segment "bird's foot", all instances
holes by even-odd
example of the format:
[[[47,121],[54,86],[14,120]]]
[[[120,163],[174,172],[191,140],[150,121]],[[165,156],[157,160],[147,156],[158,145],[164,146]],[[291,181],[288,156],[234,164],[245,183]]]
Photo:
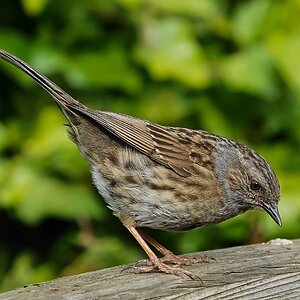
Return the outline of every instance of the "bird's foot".
[[[158,270],[162,272],[167,274],[171,274],[185,278],[188,277],[193,280],[198,280],[202,282],[201,278],[197,275],[193,274],[193,273],[182,268],[181,268],[180,264],[175,264],[171,266],[165,263],[160,259],[158,259],[154,261],[149,260],[145,261],[146,260],[140,261],[132,268],[134,268],[134,272],[139,273],[147,273],[154,272]]]

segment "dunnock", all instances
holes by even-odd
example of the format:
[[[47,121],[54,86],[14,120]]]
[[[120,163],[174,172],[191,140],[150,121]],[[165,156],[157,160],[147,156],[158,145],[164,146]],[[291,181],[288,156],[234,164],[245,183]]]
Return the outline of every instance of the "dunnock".
[[[280,195],[280,188],[276,176],[268,163],[253,150],[235,141],[200,130],[162,126],[149,121],[117,113],[89,109],[73,98],[51,81],[18,58],[0,49],[0,57],[22,70],[30,76],[51,95],[69,122],[71,139],[75,142],[83,156],[90,164],[93,181],[108,206],[135,238],[150,258],[152,264],[141,266],[137,269],[147,272],[157,269],[165,273],[195,277],[192,273],[182,268],[181,265],[203,260],[203,258],[182,258],[175,255],[139,229],[145,227],[162,230],[183,231],[221,222],[251,209],[263,209],[281,226],[281,221],[277,206]],[[159,259],[148,245],[157,249],[164,257]]]

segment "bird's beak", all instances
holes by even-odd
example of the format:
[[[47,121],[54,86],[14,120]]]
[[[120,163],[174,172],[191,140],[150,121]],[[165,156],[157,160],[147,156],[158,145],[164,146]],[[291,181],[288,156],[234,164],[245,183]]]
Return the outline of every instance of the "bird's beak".
[[[278,225],[281,226],[282,224],[281,218],[279,213],[278,206],[276,205],[273,206],[273,205],[266,203],[262,203],[261,207],[265,210]]]

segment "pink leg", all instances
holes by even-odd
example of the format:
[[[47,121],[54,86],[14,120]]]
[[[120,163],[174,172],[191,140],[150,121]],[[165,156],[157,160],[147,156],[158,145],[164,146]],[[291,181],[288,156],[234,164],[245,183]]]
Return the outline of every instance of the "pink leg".
[[[175,254],[163,246],[147,234],[143,232],[139,229],[137,229],[137,230],[144,240],[146,241],[161,253],[163,256],[160,260],[167,263],[170,262],[175,265],[190,265],[202,262],[209,262],[210,260],[211,259],[205,256],[194,257],[190,257],[186,258],[175,255]]]
[[[176,266],[170,266],[166,264],[159,259],[148,245],[140,234],[136,229],[135,227],[129,226],[131,227],[127,227],[127,228],[135,238],[140,245],[149,257],[153,265],[154,266],[148,266],[136,267],[137,271],[140,272],[150,272],[155,270],[155,268],[156,268],[162,272],[169,274],[185,277],[183,276],[187,276],[195,280],[199,280],[200,278],[192,273],[179,267],[178,265]]]

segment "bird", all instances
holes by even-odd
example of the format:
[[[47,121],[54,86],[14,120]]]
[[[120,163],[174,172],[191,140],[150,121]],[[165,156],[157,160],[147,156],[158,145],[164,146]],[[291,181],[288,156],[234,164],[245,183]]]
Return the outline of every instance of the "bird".
[[[3,50],[0,50],[1,59],[11,64],[27,74],[51,95],[68,122],[70,139],[77,145],[81,155],[89,162],[93,183],[108,207],[129,231],[149,257],[149,263],[136,267],[138,272],[159,272],[197,279],[198,276],[187,270],[182,266],[204,261],[205,257],[196,257],[186,258],[176,255],[147,234],[141,229],[146,228],[168,231],[187,231],[222,222],[250,210],[264,210],[281,227],[281,220],[278,208],[280,197],[280,186],[276,175],[267,161],[252,149],[234,140],[201,130],[159,125],[150,121],[119,113],[90,109],[72,97],[49,79],[19,58]],[[154,249],[161,253],[162,257],[156,256]]]

